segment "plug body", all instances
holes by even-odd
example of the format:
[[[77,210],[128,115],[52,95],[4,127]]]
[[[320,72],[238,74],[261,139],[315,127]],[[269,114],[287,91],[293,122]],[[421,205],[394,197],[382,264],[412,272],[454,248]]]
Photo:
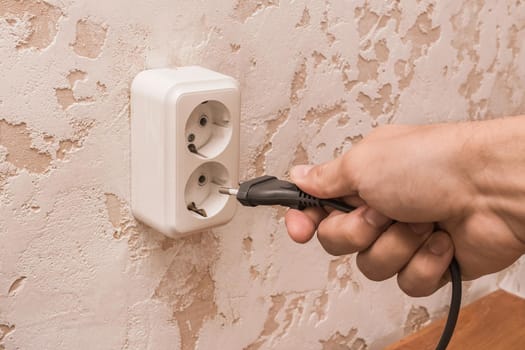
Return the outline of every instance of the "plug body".
[[[235,196],[240,203],[244,206],[275,205],[279,205],[295,209],[302,210],[309,207],[330,207],[347,213],[355,209],[355,208],[337,199],[323,199],[317,198],[300,190],[295,184],[284,180],[280,180],[273,176],[262,176],[241,183],[238,189],[227,188],[223,187],[219,189],[219,193]]]

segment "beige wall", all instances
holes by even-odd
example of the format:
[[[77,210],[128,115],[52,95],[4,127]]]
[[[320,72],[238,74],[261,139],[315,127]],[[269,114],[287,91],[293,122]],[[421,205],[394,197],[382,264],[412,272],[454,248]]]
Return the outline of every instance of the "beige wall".
[[[282,210],[269,208],[241,209],[229,225],[180,240],[170,240],[133,220],[129,206],[129,86],[134,75],[144,68],[198,64],[232,75],[241,82],[243,97],[242,124],[241,179],[265,173],[285,176],[291,164],[324,161],[340,154],[378,125],[388,123],[423,123],[525,113],[525,4],[521,1],[468,1],[240,0],[72,1],[0,0],[0,345],[1,349],[375,349],[445,313],[449,297],[448,287],[430,298],[414,299],[403,296],[393,280],[381,283],[368,282],[359,272],[352,257],[329,257],[315,241],[302,247],[292,243],[285,233]],[[524,266],[519,264],[507,272],[466,285],[466,302],[502,284],[515,292],[525,287]]]

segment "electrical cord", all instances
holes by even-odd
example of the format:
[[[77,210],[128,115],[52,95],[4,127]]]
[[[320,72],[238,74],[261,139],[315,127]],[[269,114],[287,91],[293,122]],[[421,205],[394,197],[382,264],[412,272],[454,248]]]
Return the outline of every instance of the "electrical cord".
[[[462,286],[461,273],[459,265],[455,257],[453,257],[449,269],[451,278],[452,288],[450,307],[445,326],[437,346],[435,350],[445,350],[447,347],[453,335],[454,330],[459,316],[462,292]]]
[[[294,184],[284,180],[280,180],[273,176],[263,176],[241,183],[238,189],[222,187],[218,191],[223,194],[235,196],[240,203],[244,206],[275,205],[279,205],[301,210],[310,207],[331,207],[337,210],[348,213],[355,209],[355,208],[341,201],[334,199],[320,199],[312,196],[302,191]],[[451,340],[457,321],[459,314],[461,301],[462,287],[460,268],[457,261],[454,257],[449,267],[452,285],[452,292],[449,312],[443,331],[437,346],[435,350],[445,350]]]

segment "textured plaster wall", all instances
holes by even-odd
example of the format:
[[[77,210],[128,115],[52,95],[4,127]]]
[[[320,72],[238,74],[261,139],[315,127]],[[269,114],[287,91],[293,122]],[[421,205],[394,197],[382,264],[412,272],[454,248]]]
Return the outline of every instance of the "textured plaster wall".
[[[357,270],[353,257],[328,257],[315,240],[304,247],[292,244],[283,226],[283,210],[270,208],[242,209],[229,225],[179,240],[170,240],[132,219],[129,206],[129,87],[133,76],[144,68],[198,64],[232,75],[240,81],[243,93],[241,179],[266,173],[285,176],[291,164],[325,161],[344,152],[377,125],[389,123],[424,123],[525,113],[525,2],[511,1],[217,0],[96,1],[78,0],[0,0],[0,349],[298,349],[349,350],[377,349],[447,312],[449,287],[429,298],[414,299],[403,296],[393,280],[378,284],[366,280]],[[465,285],[467,302],[501,285],[524,294],[525,266],[523,262],[505,272]]]

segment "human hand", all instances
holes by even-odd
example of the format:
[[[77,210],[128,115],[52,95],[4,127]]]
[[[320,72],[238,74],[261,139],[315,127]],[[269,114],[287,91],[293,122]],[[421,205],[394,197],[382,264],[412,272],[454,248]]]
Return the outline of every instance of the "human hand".
[[[378,128],[344,155],[332,161],[316,166],[299,166],[291,169],[291,178],[303,191],[320,198],[340,198],[359,208],[351,213],[310,208],[303,211],[289,210],[286,215],[286,224],[290,237],[300,243],[308,242],[317,231],[317,237],[326,251],[334,255],[340,255],[358,252],[357,265],[364,275],[375,281],[385,280],[397,274],[398,285],[410,296],[429,296],[448,281],[447,269],[454,254],[460,265],[464,279],[472,279],[498,271],[510,265],[525,252],[525,220],[525,172],[525,146],[520,143],[514,151],[521,154],[521,163],[501,150],[502,144],[518,126],[512,124],[520,121],[521,131],[525,133],[524,119],[506,119],[505,125],[484,122],[422,126],[386,126]],[[495,126],[500,135],[492,138]],[[501,171],[508,175],[501,177]]]

